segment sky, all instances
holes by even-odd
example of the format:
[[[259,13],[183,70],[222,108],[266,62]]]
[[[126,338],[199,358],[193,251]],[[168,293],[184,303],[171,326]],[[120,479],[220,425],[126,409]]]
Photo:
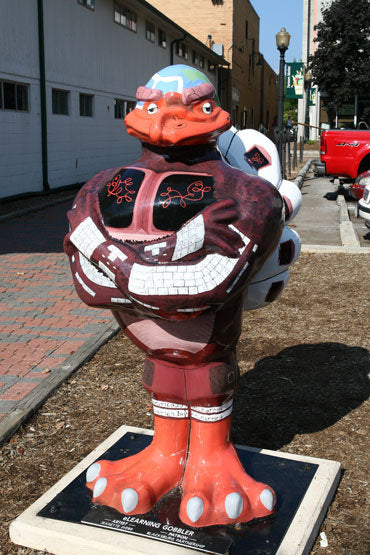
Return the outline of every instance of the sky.
[[[260,18],[260,50],[269,64],[277,74],[279,70],[279,64],[280,54],[276,47],[275,35],[284,26],[291,36],[289,47],[285,54],[285,62],[301,61],[302,51],[302,26],[303,0],[250,0],[253,6]]]

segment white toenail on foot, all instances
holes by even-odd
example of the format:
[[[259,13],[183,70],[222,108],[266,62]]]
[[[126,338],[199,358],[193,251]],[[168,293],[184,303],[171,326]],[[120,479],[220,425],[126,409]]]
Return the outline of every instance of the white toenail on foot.
[[[272,492],[268,489],[264,489],[261,493],[260,495],[260,499],[265,508],[269,510],[270,511],[273,509],[274,505],[274,497]]]
[[[187,502],[187,506],[186,508],[187,514],[190,520],[195,523],[199,519],[203,512],[204,506],[202,499],[198,497],[193,497]]]
[[[93,463],[88,469],[86,473],[86,481],[89,482],[90,482],[96,479],[99,474],[101,467],[99,463]]]
[[[241,513],[243,509],[243,499],[241,495],[235,492],[227,495],[225,499],[225,509],[227,514],[229,518],[234,519],[238,517]]]
[[[121,498],[122,507],[124,512],[128,513],[132,511],[136,508],[138,501],[138,495],[136,491],[134,489],[130,488],[126,488],[126,489],[122,491]]]
[[[107,483],[107,479],[105,478],[99,478],[95,484],[93,492],[93,497],[96,498],[100,496],[104,491],[106,487]]]

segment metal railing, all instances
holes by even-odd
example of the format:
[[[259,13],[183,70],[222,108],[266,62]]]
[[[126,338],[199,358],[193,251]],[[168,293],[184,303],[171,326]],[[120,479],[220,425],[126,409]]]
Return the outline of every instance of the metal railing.
[[[281,141],[282,145],[281,160],[282,176],[284,180],[288,177],[286,176],[291,177],[292,169],[295,170],[298,164],[298,140],[297,136],[298,134],[296,126],[291,128],[284,128],[282,132]],[[303,162],[304,140],[302,136],[299,142],[299,160],[301,164]]]

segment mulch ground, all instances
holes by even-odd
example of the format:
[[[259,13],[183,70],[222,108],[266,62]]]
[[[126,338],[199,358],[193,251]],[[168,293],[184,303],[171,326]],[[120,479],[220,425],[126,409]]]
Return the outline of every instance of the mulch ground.
[[[282,297],[267,309],[246,313],[239,349],[239,358],[242,375],[236,396],[233,423],[233,438],[236,443],[340,461],[342,468],[342,477],[335,497],[320,531],[327,535],[328,547],[320,547],[319,537],[311,553],[363,555],[369,552],[368,513],[366,498],[369,477],[367,424],[369,420],[368,385],[369,349],[369,257],[365,255],[304,254],[293,268],[290,282]],[[14,436],[0,451],[1,494],[0,501],[0,553],[4,555],[36,553],[28,549],[15,546],[8,541],[8,527],[11,521],[117,428],[122,424],[152,428],[151,402],[140,384],[143,356],[120,332],[65,383]]]

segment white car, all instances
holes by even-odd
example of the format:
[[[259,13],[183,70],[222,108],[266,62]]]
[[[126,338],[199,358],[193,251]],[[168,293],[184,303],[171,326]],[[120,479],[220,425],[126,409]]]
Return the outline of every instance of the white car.
[[[357,208],[358,210],[358,216],[364,219],[366,227],[370,229],[370,184],[369,184],[365,186],[363,196],[358,202]]]

